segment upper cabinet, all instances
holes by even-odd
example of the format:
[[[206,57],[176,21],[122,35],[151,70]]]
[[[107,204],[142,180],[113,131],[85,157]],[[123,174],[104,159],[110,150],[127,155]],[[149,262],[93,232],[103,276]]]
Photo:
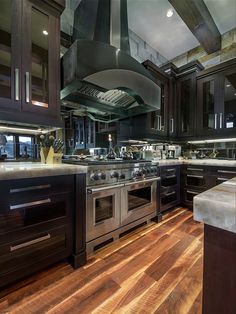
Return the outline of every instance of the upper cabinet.
[[[30,1],[26,0],[22,1],[16,0],[2,0],[0,14],[0,108],[1,120],[5,120],[32,124],[51,125],[60,125],[60,103],[59,99],[60,83],[60,20],[60,13],[63,8],[63,3],[47,0],[48,1],[35,0]]]
[[[221,135],[219,136],[228,135],[234,133],[236,129],[236,59],[221,64],[202,73],[198,77],[197,85],[198,99],[198,110],[197,114],[198,126],[197,134],[200,135]]]

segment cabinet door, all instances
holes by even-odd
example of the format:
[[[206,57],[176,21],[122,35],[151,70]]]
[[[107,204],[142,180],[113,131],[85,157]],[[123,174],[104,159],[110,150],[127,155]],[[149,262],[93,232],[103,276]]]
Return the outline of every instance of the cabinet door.
[[[59,93],[59,86],[58,82],[59,78],[59,18],[49,13],[42,8],[29,1],[23,1],[23,19],[22,30],[25,37],[24,44],[22,48],[22,62],[23,66],[22,75],[22,111],[34,113],[48,117],[59,117],[59,111],[57,90]]]
[[[21,110],[20,98],[21,100],[20,83],[21,61],[20,47],[21,33],[21,1],[15,0],[1,0],[0,21],[0,109],[7,110]]]

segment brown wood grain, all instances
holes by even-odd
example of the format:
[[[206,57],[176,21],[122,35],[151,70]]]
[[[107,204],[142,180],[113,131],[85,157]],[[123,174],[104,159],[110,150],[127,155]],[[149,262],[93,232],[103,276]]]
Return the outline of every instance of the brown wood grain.
[[[91,313],[95,314],[112,313],[160,313],[201,314],[202,274],[202,236],[203,232],[202,225],[193,221],[191,212],[182,208],[178,208],[164,215],[162,223],[152,224],[144,228],[135,230],[118,241],[98,251],[91,256],[85,266],[75,270],[65,262],[60,263],[2,290],[0,297],[0,313],[39,313]]]

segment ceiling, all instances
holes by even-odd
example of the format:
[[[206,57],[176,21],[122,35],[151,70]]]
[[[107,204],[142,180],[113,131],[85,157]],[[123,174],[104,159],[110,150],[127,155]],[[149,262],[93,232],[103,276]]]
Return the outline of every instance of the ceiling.
[[[166,58],[170,60],[183,53],[199,45],[198,41],[191,32],[167,0],[127,0],[128,4],[128,18],[129,28],[160,53]],[[222,34],[236,27],[236,0],[204,0],[204,1],[220,32]],[[169,18],[166,17],[167,10],[172,8],[174,12],[173,16]]]

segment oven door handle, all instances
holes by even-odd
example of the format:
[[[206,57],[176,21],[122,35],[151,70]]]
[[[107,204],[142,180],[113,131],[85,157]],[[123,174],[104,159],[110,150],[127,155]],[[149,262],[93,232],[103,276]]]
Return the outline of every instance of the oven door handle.
[[[87,188],[87,194],[92,194],[97,192],[104,191],[116,188],[124,187],[124,184],[117,184],[119,185],[108,186],[97,188]]]
[[[153,182],[158,181],[160,181],[160,177],[155,177],[155,178],[140,180],[142,181],[134,181],[123,184],[126,186],[134,185],[135,184],[139,184],[139,183],[141,184]]]

